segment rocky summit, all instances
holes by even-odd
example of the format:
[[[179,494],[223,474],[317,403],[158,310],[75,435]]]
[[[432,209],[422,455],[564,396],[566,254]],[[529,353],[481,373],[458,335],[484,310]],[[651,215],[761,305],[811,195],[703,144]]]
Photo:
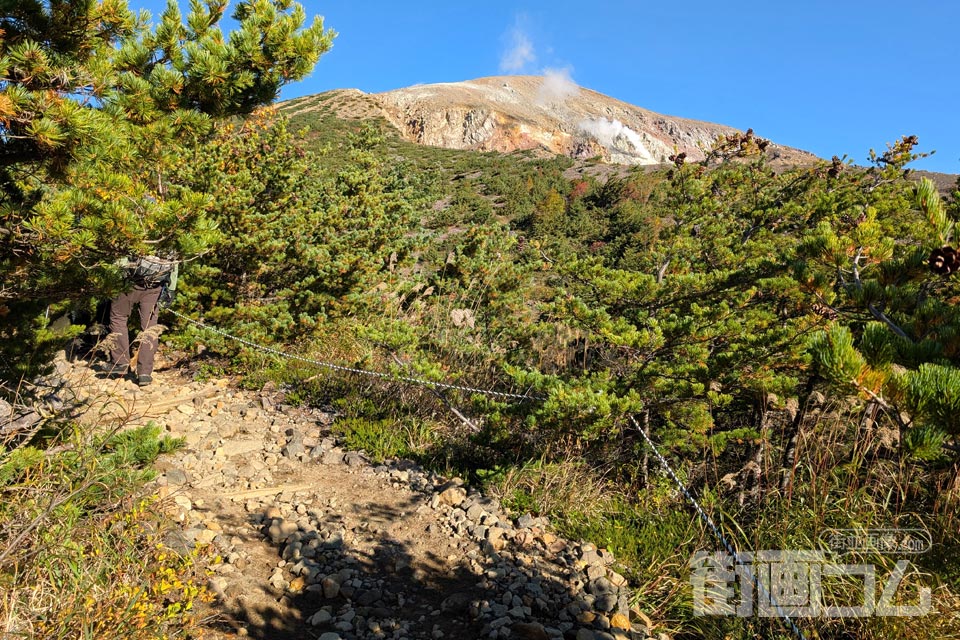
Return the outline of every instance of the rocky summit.
[[[157,460],[158,478],[150,487],[179,526],[166,536],[166,545],[184,553],[199,545],[224,560],[213,565],[208,588],[217,596],[211,614],[212,638],[241,637],[338,640],[502,638],[600,640],[662,638],[639,608],[631,608],[629,584],[612,553],[586,542],[566,540],[553,533],[547,518],[504,512],[496,498],[482,494],[456,478],[444,478],[410,461],[394,460],[374,465],[362,451],[346,451],[334,435],[335,411],[293,407],[271,383],[259,391],[238,390],[225,379],[193,381],[169,367],[161,367],[152,386],[140,390],[132,381],[99,379],[82,363],[71,364],[60,358],[58,370],[90,415],[102,421],[112,415],[128,427],[154,422],[186,446]]]
[[[376,94],[367,94],[355,89],[341,90],[296,99],[281,104],[280,109],[292,117],[321,107],[333,108],[339,117],[349,119],[383,119],[399,132],[401,137],[411,142],[450,149],[509,152],[527,150],[582,159],[596,158],[609,163],[632,165],[653,165],[667,163],[671,155],[683,152],[689,160],[700,160],[718,137],[737,133],[733,127],[660,114],[578,86],[561,74],[543,76],[495,76],[468,81],[419,85]],[[770,156],[787,164],[808,164],[816,160],[812,154],[773,143]]]

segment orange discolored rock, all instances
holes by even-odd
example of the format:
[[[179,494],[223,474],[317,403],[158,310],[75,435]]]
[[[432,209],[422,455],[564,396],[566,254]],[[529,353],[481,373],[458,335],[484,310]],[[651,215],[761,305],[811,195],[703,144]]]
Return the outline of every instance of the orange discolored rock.
[[[630,621],[628,616],[624,614],[620,613],[615,613],[610,620],[611,626],[618,629],[630,631],[630,625]]]

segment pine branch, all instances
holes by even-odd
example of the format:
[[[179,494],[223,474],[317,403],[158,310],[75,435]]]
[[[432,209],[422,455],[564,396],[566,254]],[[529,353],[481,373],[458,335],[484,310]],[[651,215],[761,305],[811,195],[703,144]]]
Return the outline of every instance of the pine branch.
[[[906,334],[903,329],[897,325],[885,314],[871,303],[867,305],[868,309],[875,319],[882,321],[897,335],[912,344],[916,342]]]
[[[951,242],[954,224],[948,217],[935,185],[931,180],[924,177],[916,187],[916,200],[919,207],[923,212],[936,233],[940,246],[947,246]]]
[[[859,266],[859,261],[862,257],[863,247],[858,247],[857,252],[852,261],[852,271],[855,285],[858,291],[862,291],[862,285]]]
[[[898,409],[872,390],[862,384],[852,377],[849,382],[856,388],[867,395],[890,415],[894,418],[901,430],[906,429],[908,425],[902,418]]]

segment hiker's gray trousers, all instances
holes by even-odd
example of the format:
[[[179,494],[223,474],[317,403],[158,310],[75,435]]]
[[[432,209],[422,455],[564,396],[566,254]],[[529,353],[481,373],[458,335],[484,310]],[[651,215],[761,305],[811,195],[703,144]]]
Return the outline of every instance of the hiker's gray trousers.
[[[158,338],[154,333],[146,331],[157,324],[158,310],[158,300],[163,286],[143,288],[135,286],[131,290],[122,294],[112,301],[110,311],[110,328],[112,344],[110,355],[115,365],[130,365],[130,346],[127,322],[134,306],[138,306],[138,313],[142,330],[137,359],[137,375],[151,375],[154,367],[154,358],[158,344]]]

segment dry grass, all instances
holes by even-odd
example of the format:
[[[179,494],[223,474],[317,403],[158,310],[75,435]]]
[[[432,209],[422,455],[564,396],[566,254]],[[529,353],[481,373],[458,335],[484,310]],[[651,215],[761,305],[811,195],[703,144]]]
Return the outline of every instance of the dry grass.
[[[163,545],[164,534],[172,524],[162,517],[163,509],[142,490],[152,474],[148,467],[158,454],[178,444],[160,436],[159,428],[151,426],[132,427],[123,420],[107,419],[101,413],[101,422],[83,426],[71,420],[48,420],[36,437],[0,451],[0,637],[51,638],[122,638],[139,639],[189,637],[197,628],[192,612],[194,604],[207,599],[205,562],[192,553],[178,554]]]
[[[552,463],[541,462],[507,470],[502,479],[492,486],[492,493],[512,509],[548,515],[575,512],[589,518],[606,512],[614,501],[608,483],[585,463],[571,459]]]

